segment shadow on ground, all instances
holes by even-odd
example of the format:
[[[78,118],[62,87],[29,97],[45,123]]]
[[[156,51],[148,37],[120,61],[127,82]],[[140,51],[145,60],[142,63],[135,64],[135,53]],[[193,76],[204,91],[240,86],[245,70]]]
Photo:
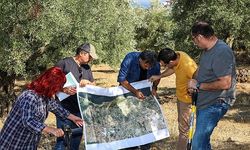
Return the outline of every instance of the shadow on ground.
[[[151,145],[151,149],[149,150],[175,150],[176,148],[175,149],[176,145],[177,137],[176,137],[171,136],[167,138],[156,142]]]
[[[221,143],[217,146],[213,148],[215,149],[220,150],[249,150],[250,148],[250,143],[246,144],[237,144],[236,142],[228,140],[229,141],[222,141],[218,143]]]
[[[250,143],[242,144],[238,144],[237,142],[233,141],[230,138],[226,141],[211,141],[212,143],[212,148],[215,150],[249,150],[250,148]],[[152,144],[151,149],[149,150],[175,150],[176,148],[177,136],[170,136],[169,138],[158,141]],[[214,144],[217,143],[217,145]]]
[[[241,92],[237,94],[235,104],[229,109],[231,110],[235,112],[236,113],[230,114],[225,116],[224,119],[232,120],[236,122],[243,123],[250,123],[250,114],[249,116],[250,112],[250,95],[249,93]]]
[[[250,123],[250,93],[242,92],[238,92],[240,93],[237,93],[235,104],[229,109],[235,113],[224,115],[226,116],[222,119],[232,120],[236,122],[243,123]],[[177,99],[175,95],[176,88],[159,88],[158,91],[158,100],[160,104],[169,103],[169,102],[173,102],[173,103],[177,101]]]
[[[175,97],[176,89],[177,88],[159,88],[158,91],[158,96],[157,98],[158,100],[161,105],[165,103],[172,102],[176,102],[177,100],[176,95]]]
[[[92,70],[92,72],[96,72],[107,73],[115,73],[116,71],[111,69],[107,70],[97,69],[98,70],[94,69],[96,70]]]

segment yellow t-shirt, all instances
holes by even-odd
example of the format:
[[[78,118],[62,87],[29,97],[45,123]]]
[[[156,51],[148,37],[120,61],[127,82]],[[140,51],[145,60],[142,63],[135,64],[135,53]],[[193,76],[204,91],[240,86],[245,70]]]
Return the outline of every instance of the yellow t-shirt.
[[[188,80],[192,79],[193,74],[196,70],[197,69],[197,65],[193,59],[187,54],[185,52],[177,51],[175,52],[180,55],[178,65],[173,68],[175,72],[176,78],[176,94],[179,101],[186,103],[191,103],[191,98],[188,94],[187,92],[187,88]]]

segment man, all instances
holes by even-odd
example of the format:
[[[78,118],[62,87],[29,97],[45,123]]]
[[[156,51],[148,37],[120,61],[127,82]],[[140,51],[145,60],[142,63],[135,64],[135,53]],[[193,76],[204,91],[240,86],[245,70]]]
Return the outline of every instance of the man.
[[[176,77],[176,94],[178,99],[177,104],[178,116],[178,120],[179,136],[177,144],[177,150],[186,150],[186,147],[188,139],[189,121],[191,110],[191,104],[192,100],[187,91],[188,87],[187,88],[187,83],[192,77],[194,73],[197,68],[196,64],[192,58],[184,52],[179,51],[175,51],[169,48],[165,48],[160,51],[158,57],[158,61],[160,61],[161,66],[165,66],[166,67],[165,71],[160,74],[162,75],[152,76],[149,81],[154,81],[164,77],[169,76],[175,73]]]
[[[194,44],[203,50],[200,58],[199,67],[196,72],[195,78],[189,81],[188,86],[190,88],[189,92],[193,92],[192,88],[193,89],[198,90],[197,108],[196,119],[196,130],[193,138],[192,149],[195,150],[211,150],[210,137],[214,129],[219,121],[225,114],[229,108],[229,106],[232,106],[235,100],[236,71],[235,70],[235,58],[231,48],[224,42],[220,40],[215,36],[213,28],[206,22],[201,21],[194,24],[192,28],[192,37]]]
[[[132,87],[130,83],[144,80],[148,79],[153,75],[159,75],[160,73],[160,66],[157,62],[156,52],[145,50],[147,51],[139,52],[132,52],[127,54],[121,64],[120,69],[118,76],[118,80],[117,81],[125,88],[131,92],[135,94],[135,96],[139,99],[143,99],[145,98],[142,92]],[[152,92],[155,96],[156,95],[157,85],[158,87],[159,80],[153,83]]]
[[[70,72],[74,75],[75,79],[78,81],[80,86],[82,87],[89,84],[94,85],[95,84],[93,76],[89,65],[88,64],[91,60],[96,59],[98,58],[95,51],[95,47],[89,43],[87,43],[80,45],[76,50],[76,55],[73,57],[68,57],[61,60],[55,65],[61,68],[62,68],[63,72],[66,74]],[[63,91],[64,92],[70,95],[70,96],[62,101],[61,100],[61,105],[71,113],[77,116],[81,117],[80,111],[78,105],[77,96],[75,87],[67,87],[69,88],[64,88]],[[80,135],[74,135],[72,136],[71,147],[72,150],[77,150],[79,149],[80,141],[81,143],[82,134],[78,134]],[[70,125],[71,128],[76,128],[76,127],[71,121],[67,120],[62,120],[61,118],[57,118],[57,127],[61,129],[64,124]],[[57,138],[57,142],[55,148],[57,150],[63,150],[64,148],[64,143],[63,138]]]
[[[121,64],[120,69],[118,76],[118,80],[117,81],[125,88],[134,94],[138,99],[143,100],[145,97],[143,93],[139,90],[134,88],[130,83],[148,79],[153,75],[159,75],[160,73],[160,66],[158,62],[157,64],[157,55],[155,52],[146,50],[147,51],[139,52],[131,52],[127,54]],[[156,95],[157,88],[159,81],[158,79],[157,81],[153,82],[152,91],[152,95]],[[150,149],[150,144],[149,144],[139,147],[144,150]],[[132,147],[134,148],[129,148],[132,149],[136,149],[136,147]]]

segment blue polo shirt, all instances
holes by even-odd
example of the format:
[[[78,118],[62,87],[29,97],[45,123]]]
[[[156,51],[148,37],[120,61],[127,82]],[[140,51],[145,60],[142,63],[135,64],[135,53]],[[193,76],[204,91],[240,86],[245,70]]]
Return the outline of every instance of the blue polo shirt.
[[[126,80],[130,83],[140,81],[140,72],[139,55],[142,53],[140,52],[131,52],[127,54],[121,64],[120,69],[117,80],[118,82],[122,82]],[[153,66],[147,71],[147,79],[149,78],[153,75],[159,75],[160,73],[160,65],[159,63],[155,63],[157,64]]]

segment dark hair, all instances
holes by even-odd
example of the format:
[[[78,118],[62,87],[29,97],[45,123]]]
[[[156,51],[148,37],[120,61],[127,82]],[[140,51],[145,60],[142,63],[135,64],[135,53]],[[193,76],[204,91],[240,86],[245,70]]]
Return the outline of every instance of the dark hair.
[[[66,81],[66,79],[65,75],[61,69],[62,68],[57,67],[53,67],[49,69],[42,74],[36,79],[31,82],[27,87],[28,89],[33,90],[38,94],[43,96],[48,97],[50,98],[62,88]]]
[[[156,52],[147,50],[146,50],[142,52],[141,53],[139,57],[140,58],[146,63],[147,63],[151,66],[154,66],[157,62],[157,56]]]
[[[197,22],[193,25],[191,30],[192,34],[192,36],[196,36],[200,34],[201,35],[202,35],[207,38],[212,36],[214,35],[214,31],[210,24],[208,22],[202,21],[198,21],[200,22]]]
[[[169,62],[177,59],[177,55],[174,50],[173,50],[169,48],[165,48],[161,50],[158,55],[158,61],[162,61],[166,64],[170,63]]]
[[[89,54],[90,50],[90,44],[89,43],[85,43],[81,45],[76,49],[76,55],[78,55],[83,51],[88,52]]]

